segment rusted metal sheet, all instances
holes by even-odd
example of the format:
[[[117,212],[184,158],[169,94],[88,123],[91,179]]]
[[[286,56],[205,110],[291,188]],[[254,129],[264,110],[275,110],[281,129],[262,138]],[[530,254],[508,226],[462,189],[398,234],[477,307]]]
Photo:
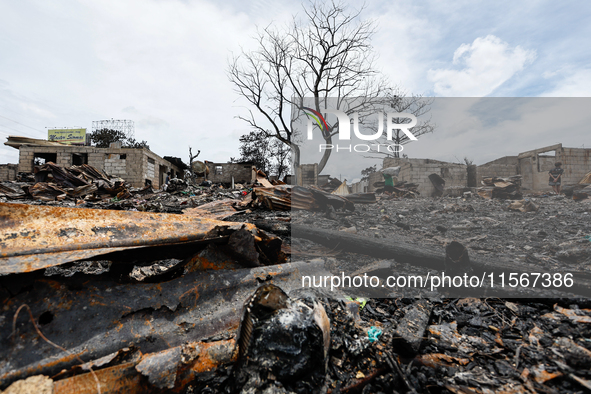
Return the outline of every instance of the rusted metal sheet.
[[[284,185],[274,187],[268,187],[254,188],[253,193],[268,209],[275,210],[280,210],[289,211],[292,207],[291,191],[291,187]]]
[[[269,188],[274,186],[268,180],[265,173],[264,174],[261,170],[257,170],[256,173],[256,181],[262,185],[264,187]]]
[[[200,374],[209,372],[224,364],[236,361],[235,343],[234,339],[209,342],[193,342],[177,347],[165,350],[157,353],[145,355],[135,369],[147,378],[151,385],[160,388],[167,388],[173,392],[180,392]]]
[[[83,164],[78,166],[75,165],[70,167],[68,170],[75,175],[88,181],[92,181],[103,180],[110,182],[109,177],[105,172],[100,169],[86,164]]]
[[[315,199],[311,191],[306,188],[298,186],[293,186],[295,187],[291,188],[292,196],[291,200],[293,209],[310,210],[321,208]]]
[[[252,190],[256,196],[268,209],[275,210],[288,210],[292,209],[303,210],[310,210],[321,209],[328,205],[331,205],[336,208],[345,208],[350,210],[354,210],[354,203],[376,203],[375,193],[362,193],[350,194],[345,197],[327,192],[318,188],[312,187],[291,186],[287,185],[276,185],[278,186],[263,188],[256,188]]]
[[[69,197],[79,197],[94,193],[98,191],[98,188],[96,184],[92,184],[90,185],[86,185],[77,187],[74,189],[69,188],[66,191]]]
[[[131,362],[99,370],[94,372],[100,384],[101,394],[116,394],[120,393],[137,394],[150,393],[151,391],[146,379],[141,376],[135,369],[135,363]],[[54,382],[54,394],[93,394],[98,393],[96,380],[91,372]]]
[[[354,209],[354,204],[345,197],[334,194],[328,193],[323,190],[313,186],[307,188],[312,194],[318,205],[322,208],[328,206],[332,206],[336,209],[344,208],[353,211]]]
[[[311,191],[306,188],[300,186],[280,185],[268,188],[257,188],[253,189],[253,194],[268,208],[272,210],[282,210],[287,211],[293,209],[309,210],[316,209],[320,207]]]
[[[51,172],[52,175],[55,182],[61,186],[72,188],[75,188],[79,186],[84,186],[89,184],[89,182],[79,177],[74,174],[68,169],[60,167],[53,163],[49,162],[44,165],[40,168],[40,172],[43,171]]]
[[[184,214],[189,216],[201,218],[215,219],[220,220],[231,216],[239,212],[232,206],[238,201],[231,199],[224,199],[205,204],[195,208],[189,208],[184,210]]]
[[[139,361],[122,363],[122,364],[94,371],[95,379],[92,372],[54,381],[54,394],[93,394],[98,393],[96,380],[98,379],[100,385],[101,393],[142,393],[161,392],[161,389],[167,389],[171,392],[182,392],[200,374],[209,372],[224,364],[235,361],[235,341],[231,339],[211,342],[191,342],[184,345],[149,354],[143,355]]]
[[[26,197],[26,194],[21,190],[15,190],[0,183],[0,196],[5,196],[12,199],[21,199]]]
[[[591,184],[591,172],[588,172],[579,182],[579,184]]]
[[[29,188],[29,192],[35,200],[46,201],[60,201],[65,199],[67,195],[67,192],[61,188],[53,184],[42,182],[38,182]]]
[[[0,321],[6,322],[0,326],[0,386],[5,387],[15,380],[38,374],[50,376],[80,363],[78,356],[85,362],[98,359],[124,348],[133,346],[145,354],[162,351],[188,342],[202,340],[238,327],[243,303],[263,281],[276,284],[288,292],[301,286],[302,275],[328,275],[322,262],[315,261],[245,269],[190,272],[179,278],[161,283],[120,284],[107,280],[88,282],[74,278],[48,278],[38,279],[14,296],[6,296],[0,286]],[[55,348],[41,340],[26,314],[20,314],[16,321],[16,336],[12,338],[12,321],[16,311],[23,303],[28,305],[42,332],[51,341],[67,349],[69,354]]]
[[[165,245],[180,245],[197,241],[214,240],[242,228],[256,235],[256,227],[252,224],[224,222],[173,214],[54,207],[4,203],[0,203],[0,274],[19,273],[28,272],[95,256],[112,251],[144,246]]]

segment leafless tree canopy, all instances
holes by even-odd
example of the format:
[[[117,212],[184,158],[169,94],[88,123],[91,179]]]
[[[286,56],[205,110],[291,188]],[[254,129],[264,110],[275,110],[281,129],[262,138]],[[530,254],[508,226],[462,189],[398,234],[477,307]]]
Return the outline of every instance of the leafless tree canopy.
[[[340,105],[351,98],[360,97],[365,98],[353,107],[347,107],[346,112],[361,112],[374,104],[377,99],[401,97],[400,89],[391,86],[377,70],[375,64],[375,53],[371,45],[371,39],[375,32],[375,23],[371,20],[362,20],[360,16],[361,10],[350,12],[343,4],[332,2],[316,2],[308,5],[304,10],[303,21],[295,17],[291,24],[281,30],[270,25],[258,32],[258,49],[251,52],[243,52],[231,60],[229,67],[229,77],[237,92],[249,102],[254,108],[247,117],[240,117],[255,129],[269,137],[278,139],[292,148],[294,164],[299,165],[299,147],[292,121],[301,110],[303,97],[315,97],[315,110],[321,112],[326,98],[336,99],[339,104],[336,109],[341,109]],[[328,123],[328,130],[322,130],[325,143],[331,144],[333,136],[338,133],[338,122]],[[319,172],[326,166],[331,151],[327,149],[319,164]]]

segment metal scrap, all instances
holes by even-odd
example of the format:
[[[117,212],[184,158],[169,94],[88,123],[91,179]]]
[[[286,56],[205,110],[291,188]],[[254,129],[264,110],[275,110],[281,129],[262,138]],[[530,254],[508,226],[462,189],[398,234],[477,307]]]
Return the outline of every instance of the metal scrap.
[[[21,190],[15,190],[7,186],[0,183],[0,196],[5,196],[11,199],[21,199],[26,197],[26,193]]]
[[[83,209],[0,203],[0,274],[29,272],[78,260],[87,259],[111,252],[134,248],[152,246],[179,246],[201,242],[223,242],[235,231],[243,228],[254,236],[258,234],[256,228],[253,224],[224,222],[181,215],[125,211]]]
[[[216,219],[220,220],[234,215],[239,212],[238,210],[233,207],[238,201],[231,199],[220,199],[222,200],[215,201],[201,205],[196,208],[189,208],[184,210],[184,214],[186,215],[203,218]]]
[[[11,338],[11,324],[0,325],[0,361],[0,380],[4,386],[15,380],[38,374],[52,375],[79,363],[73,355],[77,355],[86,362],[106,356],[123,348],[133,346],[145,353],[159,352],[191,341],[202,340],[235,329],[238,325],[242,303],[258,285],[260,280],[270,281],[289,291],[301,287],[301,275],[327,274],[321,261],[308,263],[295,263],[249,269],[190,272],[176,279],[160,283],[119,284],[108,280],[89,282],[66,278],[46,278],[35,280],[18,294],[4,301],[2,315],[7,320],[12,318],[17,308],[24,303],[28,304],[34,316],[39,319],[44,335],[70,351],[68,355],[41,341],[28,318],[22,315],[16,320],[17,336]],[[216,367],[208,362],[207,366],[191,367],[197,371]],[[73,323],[81,328],[72,335]],[[167,379],[158,384],[169,385]],[[148,363],[143,373],[149,371]]]

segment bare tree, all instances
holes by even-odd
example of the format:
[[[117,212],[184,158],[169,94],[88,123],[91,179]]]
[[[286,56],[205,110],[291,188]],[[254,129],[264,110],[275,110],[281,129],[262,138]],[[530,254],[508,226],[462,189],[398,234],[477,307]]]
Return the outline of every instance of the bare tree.
[[[258,49],[233,58],[229,66],[229,77],[237,92],[256,108],[246,117],[239,117],[269,138],[274,138],[291,147],[294,165],[299,165],[300,152],[293,120],[302,110],[304,97],[315,97],[315,111],[322,113],[328,97],[337,100],[337,110],[344,103],[349,104],[352,98],[359,97],[365,98],[346,108],[347,113],[368,111],[378,100],[400,98],[400,90],[390,86],[387,80],[376,70],[374,53],[370,41],[375,32],[375,23],[370,20],[361,20],[360,11],[349,12],[342,3],[328,2],[311,3],[304,10],[305,18],[303,22],[296,19],[286,28],[281,30],[269,26],[258,33]],[[334,121],[321,131],[325,144],[331,144],[333,136],[338,133],[338,122]],[[332,150],[325,150],[318,167],[320,173],[324,169]]]
[[[189,166],[191,169],[192,172],[192,164],[194,160],[195,159],[199,156],[200,152],[200,150],[199,149],[195,155],[192,154],[192,147],[189,146]]]
[[[430,111],[430,106],[433,102],[433,98],[425,98],[419,95],[403,95],[389,98],[389,106],[397,113],[409,113],[417,117],[417,125],[409,129],[416,138],[424,134],[433,132],[435,127],[430,118],[423,117]],[[392,144],[399,148],[392,151],[386,149],[383,150],[372,148],[372,154],[379,154],[384,156],[399,157],[403,146],[411,141],[408,135],[399,129],[392,130]],[[403,124],[410,122],[409,118],[394,118],[392,123]],[[389,144],[385,136],[376,141],[385,145]],[[371,129],[375,129],[375,125],[365,126]]]

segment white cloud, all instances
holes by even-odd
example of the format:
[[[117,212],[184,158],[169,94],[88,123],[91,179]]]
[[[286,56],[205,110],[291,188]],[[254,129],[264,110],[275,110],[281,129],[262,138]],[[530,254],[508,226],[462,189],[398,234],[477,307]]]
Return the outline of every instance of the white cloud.
[[[458,70],[452,68],[429,70],[428,76],[434,84],[434,92],[441,96],[455,96],[478,97],[488,95],[517,73],[522,70],[536,58],[536,51],[528,50],[518,46],[511,48],[508,44],[492,34],[485,37],[480,37],[475,39],[472,44],[463,44],[454,51],[453,64],[464,68]]]
[[[11,133],[46,139],[46,127],[79,126],[90,128],[93,119],[130,119],[136,121],[136,140],[146,140],[157,154],[187,157],[188,145],[202,151],[200,158],[224,162],[238,153],[238,137],[250,131],[247,124],[234,118],[252,108],[234,92],[225,72],[230,54],[254,48],[256,27],[263,28],[271,24],[280,28],[294,16],[304,17],[301,3],[287,0],[220,1],[208,0],[107,0],[55,1],[23,0],[0,2],[0,54],[0,115],[13,120],[0,118],[0,143]],[[588,68],[591,50],[585,41],[591,32],[589,5],[534,1],[514,2],[459,1],[449,2],[401,0],[397,2],[369,1],[361,18],[377,20],[377,30],[372,42],[379,57],[377,67],[408,92],[454,96],[563,96],[591,96],[591,72]],[[454,141],[442,128],[405,148],[409,155],[455,160],[454,156],[493,157],[518,150],[508,143],[491,149],[492,136],[471,133],[480,126],[472,118],[450,123],[452,131],[463,134]],[[0,163],[18,162],[18,151],[0,144]],[[326,172],[348,177],[359,177],[359,167],[350,172],[334,166]],[[542,144],[532,130],[526,150]],[[421,149],[429,141],[435,141],[431,151]]]
[[[591,92],[591,70],[587,69],[575,70],[569,69],[568,71],[564,70],[560,70],[543,76],[549,78],[559,76],[560,80],[555,86],[554,88],[541,94],[542,97],[589,97],[589,93]]]

